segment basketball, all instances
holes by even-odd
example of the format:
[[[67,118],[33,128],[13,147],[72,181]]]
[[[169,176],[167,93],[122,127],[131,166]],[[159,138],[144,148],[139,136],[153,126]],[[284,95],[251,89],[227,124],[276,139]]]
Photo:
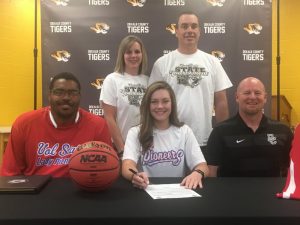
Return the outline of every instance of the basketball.
[[[112,147],[107,144],[103,142],[97,141],[91,141],[82,144],[78,146],[76,150],[71,155],[69,163],[69,173],[73,181],[82,189],[88,191],[95,192],[104,190],[109,188],[117,179],[119,175],[119,170],[120,166],[119,159],[116,152]]]

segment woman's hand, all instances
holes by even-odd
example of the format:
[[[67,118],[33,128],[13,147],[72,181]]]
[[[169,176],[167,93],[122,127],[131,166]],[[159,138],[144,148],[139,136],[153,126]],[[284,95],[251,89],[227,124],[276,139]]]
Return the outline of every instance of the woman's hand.
[[[204,177],[200,173],[196,171],[192,171],[189,175],[185,177],[181,183],[182,186],[184,186],[189,189],[195,189],[199,186],[201,188],[203,187],[202,183],[202,179],[204,179]]]
[[[141,189],[146,189],[149,183],[149,179],[146,173],[144,172],[138,172],[135,174],[133,173],[131,181],[132,181],[133,186]]]

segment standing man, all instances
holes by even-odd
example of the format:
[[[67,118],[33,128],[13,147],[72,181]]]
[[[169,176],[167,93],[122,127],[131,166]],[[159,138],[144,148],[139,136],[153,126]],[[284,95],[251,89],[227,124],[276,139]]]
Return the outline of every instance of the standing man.
[[[77,78],[72,73],[63,72],[53,77],[50,82],[48,98],[50,106],[29,112],[23,114],[17,118],[13,125],[10,137],[4,155],[1,174],[6,176],[21,175],[51,175],[54,177],[62,177],[69,176],[68,169],[68,165],[71,154],[76,150],[77,146],[88,141],[101,141],[111,145],[111,137],[105,120],[84,110],[79,107],[81,92],[81,87]]]
[[[180,15],[178,21],[176,28],[176,36],[178,40],[178,48],[175,50],[161,57],[155,62],[150,76],[149,83],[150,84],[158,80],[164,80],[169,83],[175,92],[177,101],[179,119],[191,127],[202,150],[205,156],[206,151],[205,147],[207,143],[208,137],[212,129],[212,122],[213,110],[215,110],[216,122],[222,121],[228,118],[229,114],[226,93],[226,89],[233,86],[222,66],[217,58],[198,49],[198,43],[200,35],[200,31],[199,20],[196,14],[192,12],[185,12]]]
[[[258,79],[254,77],[247,77],[240,82],[237,88],[236,97],[236,101],[238,105],[238,111],[237,115],[217,125],[213,130],[208,141],[208,150],[206,158],[210,171],[210,176],[260,176],[285,176],[289,165],[289,156],[293,135],[289,127],[277,121],[272,120],[266,117],[262,112],[267,100],[267,95],[263,83]]]

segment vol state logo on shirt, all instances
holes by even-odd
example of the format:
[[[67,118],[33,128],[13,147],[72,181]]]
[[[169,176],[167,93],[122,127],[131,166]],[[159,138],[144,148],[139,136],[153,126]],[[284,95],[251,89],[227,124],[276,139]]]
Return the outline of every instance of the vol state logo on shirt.
[[[39,142],[37,148],[37,157],[35,161],[35,166],[43,166],[62,165],[66,165],[69,163],[70,157],[77,147],[78,146],[71,146],[70,144],[66,143],[65,143],[61,145],[58,143],[51,145],[47,142]]]

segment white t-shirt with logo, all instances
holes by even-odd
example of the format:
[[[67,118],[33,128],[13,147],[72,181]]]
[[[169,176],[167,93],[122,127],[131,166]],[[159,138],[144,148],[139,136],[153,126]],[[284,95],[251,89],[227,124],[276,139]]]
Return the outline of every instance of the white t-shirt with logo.
[[[134,76],[126,73],[122,74],[114,72],[108,75],[104,80],[100,95],[100,102],[102,101],[106,104],[113,106],[117,108],[117,116],[116,120],[124,141],[126,140],[127,133],[130,128],[139,124],[140,116],[139,108],[144,94],[147,87],[149,77],[145,75],[140,75]]]
[[[159,58],[154,65],[149,80],[149,84],[159,80],[163,80],[169,83],[172,87],[176,95],[178,110],[178,116],[180,120],[190,126],[194,133],[200,146],[206,145],[209,136],[212,129],[212,119],[214,107],[214,93],[228,88],[232,86],[231,82],[221,64],[217,58],[200,50],[198,50],[193,54],[188,55],[182,54],[177,50],[175,50]]]
[[[153,134],[153,147],[144,154],[142,154],[142,148],[138,137],[140,129],[140,126],[133,127],[129,130],[125,144],[123,160],[128,159],[132,160],[137,163],[138,170],[146,172],[149,177],[184,177],[200,163],[206,162],[199,145],[191,129],[186,125],[179,127],[171,125],[168,129],[162,130],[154,129]]]

